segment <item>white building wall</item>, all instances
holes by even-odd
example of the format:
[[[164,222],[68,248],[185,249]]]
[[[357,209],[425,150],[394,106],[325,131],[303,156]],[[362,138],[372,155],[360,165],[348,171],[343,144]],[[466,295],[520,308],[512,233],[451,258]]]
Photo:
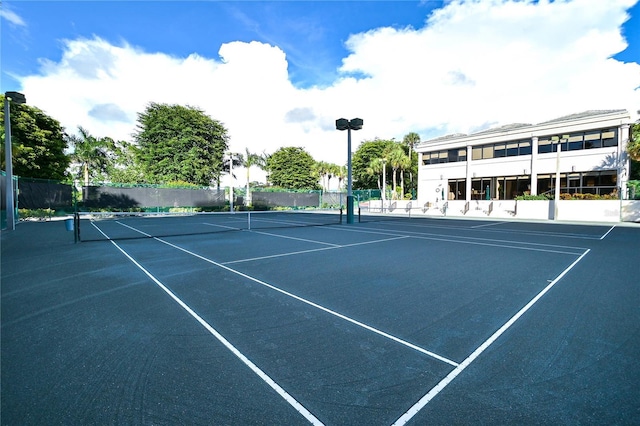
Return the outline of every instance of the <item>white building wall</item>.
[[[577,119],[517,128],[512,130],[491,132],[424,142],[415,148],[419,155],[418,182],[418,205],[429,203],[440,203],[448,198],[448,180],[453,179],[467,179],[467,199],[470,199],[472,179],[511,176],[529,176],[531,180],[531,193],[535,195],[537,187],[537,175],[546,174],[555,174],[557,170],[557,152],[537,154],[538,138],[614,127],[618,129],[618,146],[570,151],[562,151],[560,155],[559,172],[563,173],[614,170],[618,170],[618,185],[624,187],[628,178],[629,160],[625,150],[629,135],[630,115],[625,110],[593,115]],[[479,160],[472,160],[472,147],[476,146],[516,140],[532,140],[532,154]],[[422,165],[422,153],[463,148],[467,149],[467,161]]]

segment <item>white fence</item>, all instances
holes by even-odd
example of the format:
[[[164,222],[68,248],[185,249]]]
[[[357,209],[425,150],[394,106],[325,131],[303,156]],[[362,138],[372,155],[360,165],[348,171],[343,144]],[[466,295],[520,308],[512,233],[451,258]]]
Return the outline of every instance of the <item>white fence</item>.
[[[556,210],[555,200],[476,200],[468,202],[459,200],[453,200],[436,203],[428,203],[420,204],[415,200],[396,200],[386,201],[384,207],[381,200],[372,200],[360,203],[359,207],[364,212],[382,213],[405,216],[468,217],[513,218],[520,219],[598,222],[640,222],[640,201],[636,200],[559,200]]]

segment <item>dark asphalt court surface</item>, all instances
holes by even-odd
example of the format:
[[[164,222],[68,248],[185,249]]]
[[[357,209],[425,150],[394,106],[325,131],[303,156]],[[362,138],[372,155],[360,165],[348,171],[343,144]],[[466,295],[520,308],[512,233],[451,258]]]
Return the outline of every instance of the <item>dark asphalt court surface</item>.
[[[580,424],[640,424],[640,228],[636,225],[581,225],[564,223],[431,219],[402,220],[261,231],[239,231],[205,235],[75,243],[62,222],[24,223],[1,235],[1,421],[3,425],[151,424],[156,425],[325,425]]]

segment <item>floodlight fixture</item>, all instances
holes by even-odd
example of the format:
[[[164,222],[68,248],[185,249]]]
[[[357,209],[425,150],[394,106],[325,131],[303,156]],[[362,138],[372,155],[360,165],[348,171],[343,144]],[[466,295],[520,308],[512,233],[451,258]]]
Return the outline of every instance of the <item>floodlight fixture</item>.
[[[352,192],[352,177],[351,146],[351,130],[360,130],[363,126],[363,119],[359,118],[348,120],[344,118],[336,119],[336,128],[341,131],[346,129],[348,132],[348,146],[347,177],[347,223],[350,224],[354,222],[354,202]]]

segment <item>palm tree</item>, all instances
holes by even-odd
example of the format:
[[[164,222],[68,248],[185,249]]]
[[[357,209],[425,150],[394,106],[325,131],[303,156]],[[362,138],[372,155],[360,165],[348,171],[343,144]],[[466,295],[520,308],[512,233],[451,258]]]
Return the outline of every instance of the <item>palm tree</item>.
[[[410,163],[408,167],[409,173],[409,181],[413,183],[413,175],[412,171],[413,167],[413,155],[412,157],[414,147],[421,142],[420,137],[417,133],[411,132],[404,136],[403,140],[403,144],[409,148],[408,156]]]
[[[378,158],[373,158],[370,162],[365,171],[368,176],[377,176],[377,185],[379,190],[381,190],[381,173],[383,172],[383,168],[384,164],[382,159]]]
[[[404,151],[400,145],[395,145],[387,152],[388,159],[393,171],[392,180],[393,178],[393,197],[395,198],[397,194],[397,171],[405,168],[408,162],[408,159]]]
[[[343,165],[344,166],[337,166],[337,171],[336,169],[335,175],[338,179],[338,190],[341,190],[343,185],[342,186],[342,182],[347,178],[347,167]]]
[[[72,161],[79,163],[85,186],[89,186],[90,176],[94,177],[100,172],[106,172],[109,161],[109,149],[114,147],[114,143],[112,139],[107,137],[97,138],[91,135],[87,130],[82,127],[78,127],[79,135],[75,135],[69,136],[69,141],[75,149],[71,155]]]
[[[330,172],[329,170],[330,168],[330,164],[326,162],[322,161],[320,161],[315,163],[315,169],[319,176],[321,176],[322,180],[322,187],[323,191],[327,190],[326,180],[327,176]]]
[[[339,172],[340,166],[337,165],[333,163],[329,163],[327,169],[327,175],[328,181],[327,186],[327,190],[330,190],[330,184],[331,178],[336,176]]]
[[[246,169],[246,204],[248,207],[251,203],[250,186],[250,169],[252,166],[256,166],[264,170],[266,162],[266,154],[261,154],[251,153],[248,148],[245,147],[246,155],[243,159],[243,165]]]

